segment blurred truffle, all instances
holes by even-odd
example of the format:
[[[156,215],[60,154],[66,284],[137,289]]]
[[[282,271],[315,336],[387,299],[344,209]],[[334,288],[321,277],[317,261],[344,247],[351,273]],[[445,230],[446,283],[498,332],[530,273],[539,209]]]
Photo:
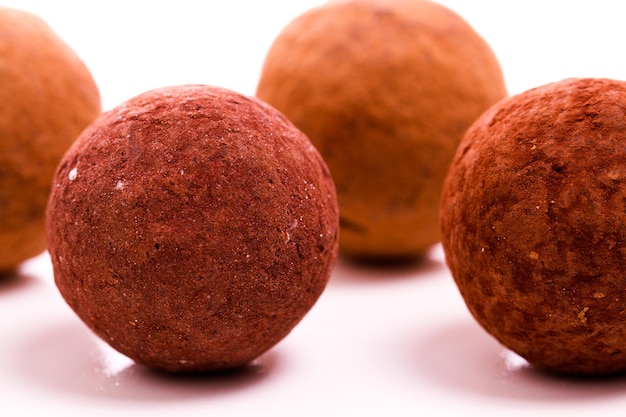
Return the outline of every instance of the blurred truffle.
[[[470,311],[482,326],[503,344],[539,368],[569,374],[607,374],[626,370],[626,325],[624,304],[626,289],[626,82],[606,79],[568,79],[530,90],[496,104],[471,127],[459,147],[444,187],[441,218],[443,241],[447,262]]]
[[[312,307],[324,289],[337,257],[339,220],[333,181],[323,160],[308,138],[273,108],[258,100],[216,87],[189,84],[148,91],[107,112],[86,129],[64,157],[56,173],[48,210],[47,230],[56,283],[64,299],[91,329],[118,351],[147,366],[172,371],[204,371],[241,366],[251,361],[284,338]]]
[[[0,253],[0,274],[12,273],[23,261],[42,252],[46,246],[44,227],[46,205],[55,168],[62,156],[83,129],[100,114],[101,108],[99,91],[89,71],[73,50],[68,47],[46,23],[38,17],[24,11],[0,7]]]
[[[440,239],[438,211],[442,184],[454,152],[466,129],[487,108],[507,94],[499,64],[485,41],[458,15],[438,3],[416,0],[358,0],[327,3],[296,18],[277,36],[266,57],[257,90],[257,96],[278,108],[297,126],[306,133],[325,159],[335,180],[340,207],[341,229],[340,245],[342,254],[365,260],[392,260],[418,258]]]

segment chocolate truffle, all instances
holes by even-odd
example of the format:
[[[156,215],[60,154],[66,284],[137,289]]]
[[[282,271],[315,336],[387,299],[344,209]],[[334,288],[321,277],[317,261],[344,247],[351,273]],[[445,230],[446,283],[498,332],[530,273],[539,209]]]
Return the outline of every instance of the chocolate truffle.
[[[569,374],[607,374],[626,370],[626,212],[626,83],[607,79],[568,79],[530,90],[502,101],[483,114],[467,132],[456,154],[444,187],[441,210],[443,245],[450,270],[469,309],[479,323],[505,346],[522,356],[537,368]]]
[[[67,303],[91,329],[114,348],[143,365],[169,371],[206,371],[240,366],[250,362],[285,337],[313,306],[327,283],[337,256],[339,219],[334,183],[323,160],[306,136],[270,105],[225,89],[200,85],[185,85],[148,91],[103,114],[81,134],[57,167],[47,213],[47,232],[56,285]]]
[[[341,226],[340,246],[342,254],[361,260],[405,260],[418,258],[440,239],[439,204],[442,184],[454,152],[466,129],[487,108],[506,95],[501,69],[489,46],[460,16],[437,3],[417,0],[358,0],[346,2],[330,2],[308,11],[295,19],[277,36],[266,57],[257,89],[257,96],[278,108],[311,139],[327,162],[336,184],[340,208]]]
[[[46,205],[55,168],[64,153],[79,134],[101,111],[100,94],[90,73],[74,51],[69,48],[46,23],[38,17],[23,11],[0,7],[0,231],[0,275],[13,272],[21,262],[42,252],[46,246],[44,227]]]

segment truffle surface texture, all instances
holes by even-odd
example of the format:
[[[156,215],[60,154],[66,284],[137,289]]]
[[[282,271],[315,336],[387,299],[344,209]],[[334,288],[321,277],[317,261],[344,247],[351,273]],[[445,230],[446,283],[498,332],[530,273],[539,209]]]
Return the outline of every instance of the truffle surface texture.
[[[538,368],[566,374],[610,374],[626,370],[626,221],[626,83],[616,80],[583,78],[563,80],[530,90],[502,101],[483,114],[468,131],[457,151],[444,187],[441,219],[444,250],[449,268],[470,311],[481,325],[504,345]]]
[[[284,338],[314,305],[329,279],[338,251],[338,209],[333,181],[323,160],[306,136],[270,105],[225,89],[201,85],[182,85],[148,91],[103,114],[83,132],[64,157],[57,170],[48,209],[47,231],[56,284],[66,302],[93,331],[117,350],[144,365],[169,371],[208,371],[245,365]]]
[[[499,64],[488,45],[467,22],[454,12],[434,2],[417,0],[357,0],[346,2],[328,2],[299,16],[282,30],[267,53],[257,89],[257,96],[279,109],[308,136],[327,162],[337,187],[341,222],[340,248],[342,254],[357,260],[374,261],[412,260],[420,257],[440,239],[439,206],[442,183],[456,148],[467,128],[487,108],[507,94]]]
[[[0,7],[0,275],[12,273],[24,261],[44,251],[46,244],[44,225],[46,205],[54,172],[60,159],[83,129],[101,113],[101,105],[99,91],[88,69],[73,50],[69,48],[42,19],[25,11]]]

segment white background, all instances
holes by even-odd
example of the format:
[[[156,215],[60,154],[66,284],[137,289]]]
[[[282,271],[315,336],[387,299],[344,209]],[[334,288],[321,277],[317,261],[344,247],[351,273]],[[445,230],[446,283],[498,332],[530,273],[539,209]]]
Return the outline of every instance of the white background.
[[[626,407],[626,378],[578,380],[540,374],[498,344],[471,319],[445,266],[440,246],[435,246],[425,264],[391,268],[358,267],[341,259],[321,300],[288,337],[246,369],[239,372],[197,377],[173,377],[151,372],[132,363],[95,339],[63,302],[55,288],[46,253],[24,264],[18,278],[0,283],[0,411],[3,416],[38,415],[89,416],[107,415],[157,416],[304,415],[442,415],[511,416],[535,413],[569,416],[622,416]],[[43,18],[82,57],[99,85],[105,110],[149,89],[182,83],[205,83],[253,95],[264,56],[275,36],[294,16],[324,2],[307,0],[275,1],[120,1],[14,0],[2,4],[33,12]],[[463,17],[487,40],[499,59],[511,94],[563,78],[592,76],[624,79],[626,72],[624,15],[619,1],[530,1],[440,0]]]

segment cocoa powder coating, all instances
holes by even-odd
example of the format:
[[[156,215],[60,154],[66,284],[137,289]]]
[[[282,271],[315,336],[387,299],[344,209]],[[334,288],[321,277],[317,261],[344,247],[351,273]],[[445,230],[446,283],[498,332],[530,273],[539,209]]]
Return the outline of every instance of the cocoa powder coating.
[[[502,101],[485,113],[469,130],[458,149],[444,187],[441,220],[443,241],[447,262],[470,311],[482,326],[504,345],[522,356],[538,368],[571,374],[605,374],[626,371],[626,82],[605,79],[569,79],[540,87]]]
[[[11,273],[24,261],[42,252],[46,247],[44,226],[46,206],[54,171],[62,156],[83,129],[100,114],[101,106],[99,91],[88,69],[73,50],[69,48],[47,24],[38,17],[24,11],[0,7],[0,275]]]
[[[354,258],[369,260],[390,260],[419,257],[440,239],[439,204],[443,181],[454,152],[466,129],[488,107],[507,94],[498,62],[486,42],[457,14],[435,2],[416,0],[358,0],[346,2],[329,2],[298,17],[283,29],[268,52],[257,89],[257,96],[278,108],[307,135],[325,158],[336,184],[340,207],[342,228],[340,243],[342,253]]]
[[[85,130],[64,157],[56,173],[48,210],[47,231],[56,284],[65,300],[91,329],[118,351],[147,366],[172,371],[203,371],[235,367],[250,362],[285,337],[312,307],[324,289],[336,259],[338,246],[338,211],[334,185],[326,165],[310,141],[281,114],[261,101],[219,88],[197,85],[164,88],[144,93],[106,113]]]

